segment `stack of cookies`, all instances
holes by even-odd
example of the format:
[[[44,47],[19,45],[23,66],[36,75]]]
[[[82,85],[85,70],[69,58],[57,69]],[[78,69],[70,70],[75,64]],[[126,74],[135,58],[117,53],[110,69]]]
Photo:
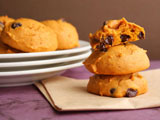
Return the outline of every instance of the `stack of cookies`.
[[[16,19],[10,18],[7,16],[0,16],[0,53],[10,53],[29,52],[42,52],[60,50],[69,49],[74,48],[79,46],[79,39],[77,31],[75,27],[71,24],[67,22],[63,19],[57,20],[47,20],[40,22],[32,19],[26,18],[20,18]]]
[[[89,92],[103,96],[120,97],[133,97],[147,92],[147,80],[137,72],[147,69],[150,65],[149,59],[147,55],[145,50],[133,44],[132,44],[128,42],[136,41],[141,39],[145,39],[145,32],[143,28],[133,23],[129,22],[124,18],[123,18],[119,20],[112,20],[104,22],[103,26],[95,33],[89,35],[90,39],[90,43],[92,47],[93,51],[92,53],[84,62],[85,67],[91,72],[95,74],[94,75],[90,77],[90,79],[87,88],[88,92]]]

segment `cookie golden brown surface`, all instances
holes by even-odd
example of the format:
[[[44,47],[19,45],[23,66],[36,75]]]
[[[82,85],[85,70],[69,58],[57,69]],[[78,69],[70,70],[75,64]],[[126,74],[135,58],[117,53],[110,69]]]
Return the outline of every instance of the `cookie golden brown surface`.
[[[39,22],[31,19],[23,18],[21,18],[9,23],[4,29],[1,34],[1,38],[2,42],[16,49],[26,52],[41,52],[50,51],[54,51],[56,50],[58,46],[57,41],[57,37],[55,33],[50,28]]]
[[[116,76],[108,75],[110,76],[104,75],[95,75],[91,77],[90,78],[89,82],[87,86],[87,91],[91,93],[97,94],[103,96],[120,97],[134,97],[141,94],[146,93],[148,88],[147,84],[147,80],[137,73],[133,73],[135,74],[132,74]]]
[[[133,44],[127,44],[125,45],[120,45],[112,47],[109,48],[106,52],[102,52],[98,50],[93,52],[84,62],[85,67],[91,72],[95,74],[112,75],[121,75],[128,74],[141,71],[147,69],[150,65],[149,59],[146,53],[146,50],[143,49]]]
[[[58,20],[50,20],[42,21],[42,23],[49,27],[56,33],[58,42],[58,49],[62,50],[65,49],[69,49],[74,48],[79,46],[79,39],[77,31],[75,27],[71,24],[67,22],[62,20],[62,19]]]
[[[97,49],[101,50],[106,49],[113,46],[122,44],[130,42],[139,40],[140,39],[144,39],[145,37],[145,33],[144,28],[137,25],[133,23],[129,22],[124,18],[123,18],[119,20],[112,20],[104,22],[104,24],[101,29],[100,29],[93,34],[91,33],[89,34],[90,42],[91,45],[93,49]]]

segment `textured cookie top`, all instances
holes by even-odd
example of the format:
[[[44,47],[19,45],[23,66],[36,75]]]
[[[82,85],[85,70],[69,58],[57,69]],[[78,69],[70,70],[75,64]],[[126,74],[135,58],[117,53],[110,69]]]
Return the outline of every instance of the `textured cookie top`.
[[[6,44],[12,47],[25,52],[34,52],[49,51],[53,51],[57,49],[57,37],[55,33],[48,27],[37,21],[30,19],[24,18],[20,18],[8,24],[4,29],[1,36],[2,41]]]
[[[68,49],[73,48],[79,46],[79,41],[78,43],[79,38],[78,33],[75,27],[71,24],[67,22],[62,19],[58,19],[60,20],[50,20],[42,21],[42,23],[49,27],[57,34],[58,44],[58,49]]]
[[[105,21],[101,29],[100,29],[93,34],[91,32],[89,35],[91,45],[93,49],[99,49],[100,51],[104,51],[108,48],[112,46],[118,45],[120,44],[127,43],[133,41],[135,41],[146,38],[145,37],[145,33],[144,28],[137,25],[133,23],[129,22],[124,18],[123,18],[119,20],[113,20]]]

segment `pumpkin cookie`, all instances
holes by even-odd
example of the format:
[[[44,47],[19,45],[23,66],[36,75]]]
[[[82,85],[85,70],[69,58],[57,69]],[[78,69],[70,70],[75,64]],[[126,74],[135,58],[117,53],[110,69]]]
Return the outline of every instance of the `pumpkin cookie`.
[[[104,49],[106,49],[113,46],[122,44],[146,38],[145,37],[145,33],[144,28],[137,25],[133,23],[129,22],[124,18],[123,18],[119,20],[115,20],[105,21],[104,24],[101,29],[97,31],[97,32],[93,34],[91,33],[89,34],[90,42],[91,45],[93,49],[99,49],[100,51]]]
[[[26,52],[39,52],[52,51],[56,50],[58,45],[57,42],[57,37],[55,33],[50,28],[39,22],[31,19],[23,18],[22,18],[15,20],[15,21],[8,24],[4,29],[1,34],[1,38],[2,42],[3,42],[8,45],[16,49]]]
[[[143,78],[140,74],[136,73],[132,74],[124,75],[115,76],[109,75],[110,76],[102,75],[95,75],[91,77],[90,78],[87,88],[88,92],[96,94],[103,96],[121,97],[134,97],[138,95],[146,93],[148,88],[147,85],[147,80]]]
[[[59,20],[48,20],[41,22],[44,24],[49,27],[57,34],[58,44],[58,49],[62,50],[65,49],[69,49],[74,48],[79,46],[79,41],[78,41],[79,39],[77,31],[75,27],[71,24],[61,19]]]
[[[143,49],[133,44],[128,44],[124,45],[120,45],[108,48],[108,50],[104,52],[98,51],[99,50],[93,51],[93,52],[84,62],[85,67],[91,72],[96,74],[111,75],[121,75],[128,74],[141,71],[147,69],[150,65],[149,59],[146,53],[146,50]]]
[[[6,24],[7,25],[9,23],[14,21],[14,19],[12,18],[7,17],[9,16],[0,16],[0,35],[2,31]]]

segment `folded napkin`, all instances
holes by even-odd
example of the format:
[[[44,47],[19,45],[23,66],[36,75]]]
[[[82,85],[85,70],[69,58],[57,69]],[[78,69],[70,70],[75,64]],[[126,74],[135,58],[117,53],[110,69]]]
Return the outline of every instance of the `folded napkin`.
[[[88,82],[88,80],[78,80],[61,76],[54,77],[49,79],[43,80],[40,82],[35,83],[35,84],[50,103],[56,110],[61,111],[71,111],[100,110],[115,110],[132,109],[136,109],[147,108],[156,107],[160,106],[160,79],[159,81],[160,73],[160,69],[155,69],[157,70],[150,70],[142,72],[140,72],[148,81],[148,83],[149,89],[147,93],[142,95],[131,98],[123,97],[125,98],[115,98],[103,96],[100,96],[89,93],[86,91],[86,87]]]

